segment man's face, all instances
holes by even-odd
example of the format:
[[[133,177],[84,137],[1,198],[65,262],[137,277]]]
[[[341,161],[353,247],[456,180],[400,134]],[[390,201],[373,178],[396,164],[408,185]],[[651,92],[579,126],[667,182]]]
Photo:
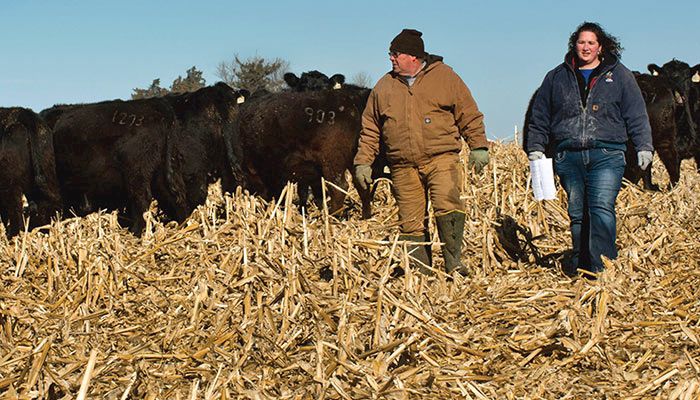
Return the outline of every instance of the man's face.
[[[415,71],[416,66],[418,61],[416,57],[408,54],[396,52],[390,52],[389,57],[392,64],[393,71],[398,74],[404,76],[412,76]]]

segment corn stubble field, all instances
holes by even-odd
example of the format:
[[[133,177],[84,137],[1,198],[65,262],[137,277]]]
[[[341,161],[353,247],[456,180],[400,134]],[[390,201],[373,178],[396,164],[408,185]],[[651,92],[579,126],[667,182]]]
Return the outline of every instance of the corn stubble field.
[[[246,194],[223,196],[213,188],[206,205],[198,209],[184,225],[159,223],[152,206],[146,233],[140,239],[118,227],[115,214],[98,214],[53,223],[49,228],[0,242],[0,394],[7,398],[208,399],[246,398],[257,399],[463,398],[482,399],[641,398],[700,399],[700,178],[692,161],[685,161],[680,186],[660,193],[645,192],[636,187],[625,187],[617,200],[620,256],[598,280],[566,277],[559,269],[561,257],[551,257],[554,267],[537,266],[530,246],[528,261],[513,261],[498,234],[500,217],[511,216],[523,232],[545,236],[533,242],[541,255],[558,254],[570,246],[564,193],[559,190],[559,200],[535,203],[527,185],[527,159],[515,144],[496,144],[491,151],[492,163],[481,176],[465,176],[464,189],[467,217],[463,260],[472,270],[472,277],[423,276],[409,269],[403,245],[397,242],[396,209],[387,181],[382,181],[374,202],[374,218],[362,222],[356,192],[350,191],[348,219],[339,220],[314,207],[303,216],[288,195],[271,204]],[[669,179],[657,159],[653,177],[664,187]]]

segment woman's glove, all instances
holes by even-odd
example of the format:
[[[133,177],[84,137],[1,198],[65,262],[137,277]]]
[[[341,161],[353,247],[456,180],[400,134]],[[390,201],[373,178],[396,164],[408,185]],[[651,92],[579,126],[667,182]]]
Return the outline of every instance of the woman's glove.
[[[646,170],[648,168],[652,161],[653,157],[653,153],[650,151],[639,151],[637,154],[638,161],[638,165],[642,170]]]
[[[537,151],[533,151],[528,154],[528,158],[530,161],[534,161],[536,160],[545,158],[545,156],[543,152]]]

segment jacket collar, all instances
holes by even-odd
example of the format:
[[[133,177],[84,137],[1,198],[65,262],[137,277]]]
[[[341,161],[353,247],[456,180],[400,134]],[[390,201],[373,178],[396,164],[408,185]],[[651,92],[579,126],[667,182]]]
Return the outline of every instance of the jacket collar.
[[[619,63],[619,59],[615,56],[611,54],[607,54],[601,58],[601,64],[595,68],[603,73],[611,69]],[[572,71],[576,71],[578,68],[576,64],[577,58],[574,52],[568,52],[564,58],[564,64],[568,66]]]
[[[432,70],[432,69],[443,61],[443,57],[437,55],[429,54],[425,61],[425,65],[415,76],[415,78],[418,78]],[[393,78],[405,81],[406,78],[399,75],[392,70],[389,73]]]

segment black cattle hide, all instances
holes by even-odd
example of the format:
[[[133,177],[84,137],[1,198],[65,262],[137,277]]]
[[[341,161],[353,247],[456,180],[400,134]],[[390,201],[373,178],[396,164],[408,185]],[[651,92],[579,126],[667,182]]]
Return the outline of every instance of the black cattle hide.
[[[635,78],[644,98],[652,132],[652,141],[654,149],[667,170],[673,184],[677,183],[679,176],[679,170],[673,160],[677,159],[676,145],[677,128],[675,118],[677,108],[672,90],[660,78],[646,74],[635,73]],[[658,186],[652,182],[651,166],[644,171],[639,168],[635,149],[629,141],[626,154],[627,164],[624,177],[635,184],[642,177],[645,189],[658,190]]]
[[[224,192],[233,192],[237,186],[244,186],[243,175],[241,168],[242,152],[240,139],[235,135],[234,126],[239,107],[250,94],[246,91],[235,91],[225,84],[220,82],[215,85],[203,88],[194,92],[165,96],[164,98],[174,109],[181,129],[177,136],[177,141],[171,144],[167,152],[170,156],[173,168],[178,171],[177,177],[181,177],[184,188],[184,198],[176,198],[181,193],[174,193],[166,182],[172,181],[159,174],[157,181],[158,198],[163,200],[163,207],[183,220],[199,205],[204,204],[208,193],[208,185],[220,179]],[[185,204],[183,209],[178,204]]]
[[[239,103],[248,92],[236,92],[222,82],[190,93],[173,94],[164,97],[126,101],[117,100],[91,104],[63,105],[42,111],[42,115],[54,126],[58,176],[64,199],[64,210],[84,215],[98,209],[119,210],[121,222],[127,223],[133,233],[140,234],[145,224],[142,214],[148,207],[152,199],[156,199],[165,216],[180,222],[187,218],[195,208],[206,201],[208,184],[220,178],[226,191],[231,191],[242,182],[240,141],[233,137],[233,124]]]
[[[79,215],[85,215],[98,209],[120,210],[121,223],[128,223],[130,231],[140,235],[145,225],[143,215],[152,200],[152,183],[160,169],[168,169],[168,176],[177,181],[167,163],[166,150],[170,141],[174,140],[179,128],[176,116],[171,106],[160,98],[126,101],[117,100],[98,103],[59,107],[41,112],[54,124],[54,140],[57,174],[63,200],[64,213],[72,211]],[[182,184],[174,184],[174,191],[183,191]]]
[[[680,164],[683,159],[694,158],[696,163],[696,169],[700,173],[700,64],[690,67],[687,63],[674,59],[660,67],[655,64],[649,64],[648,68],[651,73],[664,83],[673,93],[676,105],[675,112],[676,135],[674,151],[668,156],[670,160],[664,162],[671,175],[673,171],[680,171]],[[672,175],[671,182],[675,185],[680,177]]]
[[[13,108],[0,108],[0,213],[8,238],[16,235],[23,228],[22,195],[26,197],[29,203],[37,207],[29,213],[29,228],[49,223],[50,219],[60,208],[61,203],[56,176],[52,137],[51,132],[38,115],[28,109],[15,107]]]
[[[267,199],[279,196],[287,181],[297,182],[301,206],[306,204],[309,186],[317,200],[322,200],[321,177],[344,190],[348,189],[344,171],[352,169],[354,155],[356,154],[361,126],[361,115],[369,95],[369,89],[350,86],[335,90],[309,91],[304,93],[286,92],[262,95],[241,106],[238,130],[243,144],[244,170],[247,176],[249,189]],[[329,187],[329,211],[336,214],[342,207],[345,195],[342,191]],[[357,188],[363,203],[363,217],[370,217],[370,191]]]

